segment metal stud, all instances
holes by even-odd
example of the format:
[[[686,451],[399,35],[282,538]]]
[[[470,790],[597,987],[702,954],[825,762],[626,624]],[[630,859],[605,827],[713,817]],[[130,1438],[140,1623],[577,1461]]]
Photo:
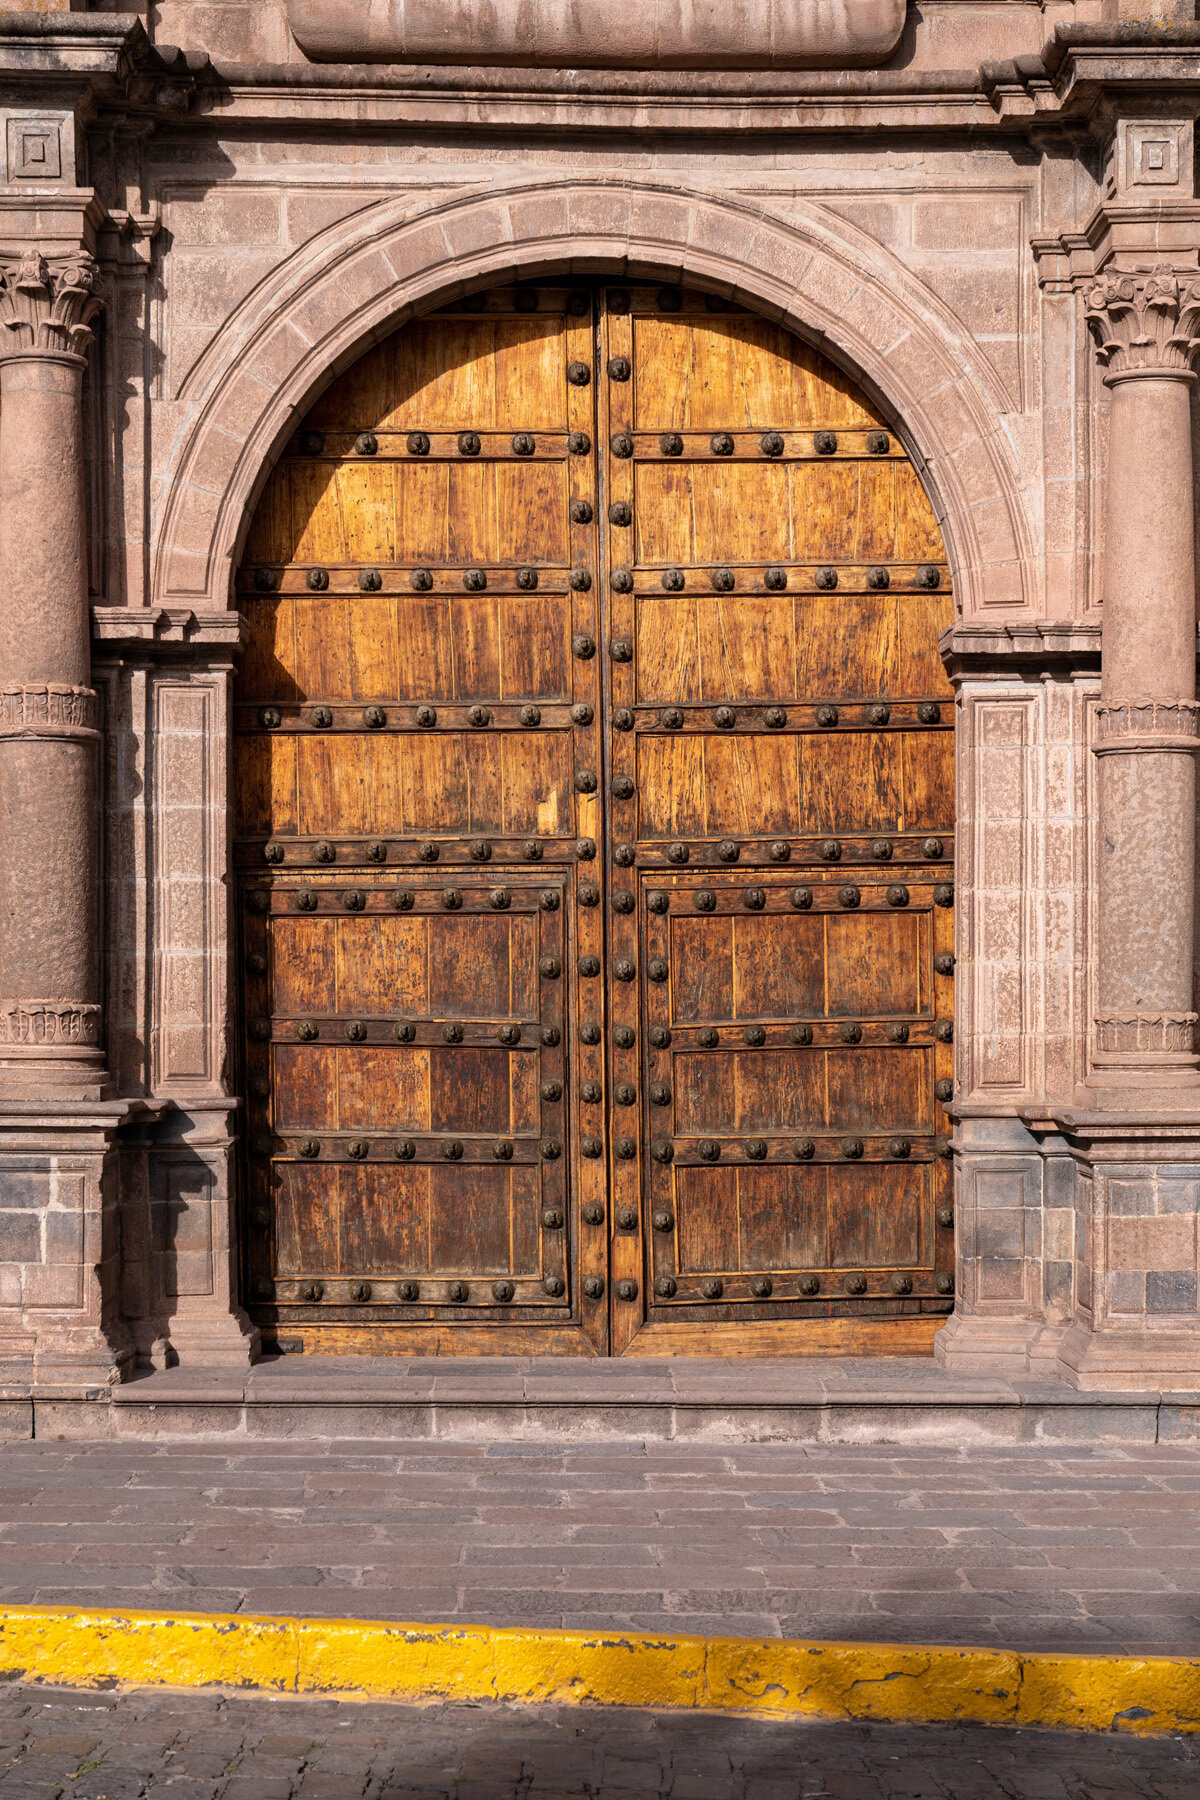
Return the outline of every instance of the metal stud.
[[[790,1041],[795,1045],[804,1046],[811,1045],[813,1038],[813,1031],[811,1025],[803,1024],[791,1027],[789,1034]]]
[[[782,707],[771,707],[764,710],[763,723],[771,729],[780,729],[787,724],[787,713]]]
[[[738,861],[741,853],[739,844],[733,839],[724,839],[717,845],[717,855],[720,861],[727,863],[733,863]]]
[[[872,842],[870,849],[872,858],[877,861],[890,861],[893,854],[893,846],[891,841],[887,839],[877,839]]]
[[[860,1295],[866,1292],[867,1286],[866,1277],[859,1272],[845,1277],[843,1283],[844,1291],[850,1295]]]
[[[572,291],[567,295],[566,308],[569,315],[577,317],[581,317],[591,312],[592,302],[590,292],[581,289]]]
[[[791,855],[790,845],[785,840],[775,840],[769,846],[768,853],[771,860],[780,863],[788,861]]]
[[[802,1295],[810,1297],[820,1293],[820,1279],[814,1274],[807,1274],[799,1278],[798,1289]]]
[[[954,1210],[952,1205],[944,1205],[937,1207],[935,1215],[936,1221],[939,1227],[946,1229],[952,1228],[954,1224]]]
[[[537,569],[531,566],[523,566],[516,571],[515,582],[518,589],[527,592],[537,590],[539,583],[539,574]]]
[[[668,1299],[674,1297],[677,1291],[677,1283],[673,1277],[667,1276],[661,1276],[655,1280],[655,1293],[658,1298]]]
[[[629,527],[632,523],[633,517],[632,508],[629,503],[622,501],[617,501],[610,504],[608,511],[609,522],[615,526],[622,527]]]
[[[887,1042],[895,1044],[902,1044],[907,1042],[909,1038],[909,1027],[906,1023],[899,1021],[890,1021],[885,1028],[885,1035]]]
[[[610,358],[607,367],[609,378],[617,382],[626,382],[631,378],[632,368],[630,359],[622,354]]]
[[[714,569],[711,579],[714,590],[718,592],[731,592],[735,585],[735,578],[732,570],[726,567]]]
[[[329,583],[329,574],[324,568],[312,568],[308,570],[306,580],[308,588],[312,591],[322,592],[328,589]]]
[[[839,716],[838,707],[828,704],[824,704],[817,707],[814,715],[817,725],[824,728],[832,728],[838,724]]]
[[[525,861],[540,862],[543,858],[543,846],[538,839],[528,839],[523,842],[521,855]]]
[[[372,1293],[372,1285],[368,1282],[358,1282],[351,1285],[350,1292],[352,1299],[357,1302],[365,1302],[370,1300]]]
[[[518,715],[520,724],[528,729],[540,725],[542,716],[540,708],[532,704],[528,704],[521,707]]]
[[[861,902],[861,891],[856,885],[848,884],[839,888],[837,896],[839,904],[845,908],[856,908]]]
[[[615,1154],[618,1160],[631,1161],[636,1159],[637,1151],[637,1144],[635,1139],[626,1137],[616,1139],[614,1147]]]
[[[708,1300],[716,1300],[722,1297],[723,1291],[723,1283],[720,1278],[711,1276],[703,1279],[700,1284],[702,1296]]]
[[[359,1138],[348,1141],[346,1145],[347,1156],[355,1160],[364,1160],[368,1157],[370,1148],[369,1141],[365,1139]]]
[[[549,1026],[543,1026],[539,1034],[541,1043],[548,1047],[555,1047],[561,1042],[561,1033],[557,1027]]]
[[[621,1082],[614,1085],[613,1096],[615,1103],[622,1106],[631,1106],[636,1104],[637,1098],[636,1086],[627,1082]]]
[[[485,590],[488,584],[487,573],[483,568],[473,567],[464,571],[462,578],[462,583],[465,590],[475,592]]]
[[[561,1100],[563,1090],[561,1082],[555,1079],[547,1079],[542,1082],[539,1089],[541,1099],[546,1102],[556,1102]]]
[[[624,1206],[618,1209],[615,1215],[615,1222],[619,1230],[633,1231],[637,1229],[639,1222],[638,1212],[634,1207]]]
[[[260,1158],[270,1158],[274,1148],[274,1139],[270,1133],[259,1133],[252,1137],[250,1144],[250,1149],[253,1155]]]
[[[365,844],[364,851],[366,859],[374,863],[384,863],[387,858],[387,845],[380,841],[372,841]]]
[[[929,590],[935,590],[940,587],[941,577],[940,571],[936,566],[930,565],[923,565],[918,571],[916,579],[918,587]]]
[[[569,588],[575,592],[588,592],[592,586],[592,574],[586,567],[578,566],[570,570],[569,581]]]
[[[630,663],[633,658],[633,647],[632,640],[625,638],[618,638],[611,641],[610,652],[612,660],[616,663]]]
[[[839,840],[833,839],[828,839],[821,842],[818,853],[823,861],[830,862],[836,862],[840,860],[842,853],[842,846]]]
[[[277,842],[270,842],[264,846],[263,855],[265,861],[270,864],[278,864],[283,862],[285,853],[284,846]]]
[[[660,435],[659,444],[660,451],[664,456],[674,458],[682,455],[684,444],[682,436],[675,432],[668,432]]]
[[[510,1302],[514,1298],[515,1288],[513,1282],[506,1280],[499,1280],[492,1283],[492,1295],[497,1302],[503,1304]]]
[[[749,910],[760,911],[764,909],[766,902],[766,893],[762,888],[751,887],[743,890],[741,898],[743,906]]]
[[[442,891],[440,898],[440,902],[444,910],[451,911],[461,910],[463,903],[463,895],[461,890],[449,888]]]
[[[255,951],[248,954],[246,958],[246,967],[251,974],[262,975],[267,972],[268,964],[267,958],[263,953]]]
[[[697,1153],[704,1162],[715,1162],[720,1159],[721,1151],[720,1144],[714,1140],[704,1139],[697,1144]]]
[[[581,1101],[586,1104],[599,1104],[603,1097],[602,1087],[599,1081],[587,1080],[581,1083],[579,1092]]]
[[[614,777],[611,786],[613,797],[620,800],[627,800],[632,798],[635,792],[635,783],[633,777],[627,774],[621,774]]]
[[[364,568],[359,571],[358,580],[360,591],[369,592],[378,592],[382,587],[382,577],[380,572],[373,568]]]
[[[511,1048],[519,1043],[521,1038],[521,1027],[514,1023],[504,1023],[498,1029],[497,1035],[500,1043]]]
[[[653,983],[665,983],[669,978],[669,963],[663,958],[652,958],[648,961],[646,969],[647,977]]]
[[[583,361],[573,360],[567,365],[566,376],[567,380],[571,385],[581,387],[589,385],[591,378],[591,371]]]
[[[657,305],[662,312],[678,312],[682,306],[682,293],[679,287],[671,285],[660,288],[656,296]]]
[[[299,1141],[297,1145],[297,1152],[299,1156],[307,1160],[315,1159],[319,1156],[321,1147],[319,1141],[313,1138],[306,1138]]]
[[[324,1284],[318,1281],[301,1284],[299,1291],[299,1298],[306,1302],[317,1302],[322,1299],[324,1292]]]
[[[253,574],[253,585],[256,591],[266,593],[275,591],[277,580],[276,572],[270,568],[256,568]]]
[[[442,1036],[444,1041],[448,1043],[462,1043],[464,1035],[463,1025],[456,1023],[448,1023],[442,1026]]]
[[[713,455],[721,457],[728,457],[733,454],[735,446],[733,435],[728,432],[718,432],[711,437],[711,448]]]
[[[636,896],[630,891],[618,891],[612,895],[612,905],[614,912],[623,915],[632,914],[636,909]],[[655,890],[648,897],[648,905],[652,912],[665,912],[668,907],[664,904],[654,904],[666,900],[666,896]]]
[[[671,1232],[674,1228],[674,1217],[668,1210],[660,1209],[653,1212],[651,1222],[654,1230],[661,1233]],[[669,1161],[671,1157],[660,1157],[656,1160]]]
[[[954,887],[949,884],[937,884],[933,891],[933,898],[935,905],[945,908],[951,908],[954,903]]]
[[[837,589],[838,584],[838,573],[832,566],[821,566],[815,572],[814,581],[817,588],[824,591]]]
[[[581,703],[573,706],[571,710],[571,717],[574,724],[583,727],[590,726],[594,718],[594,710],[589,704]]]
[[[616,1294],[622,1301],[629,1302],[635,1301],[638,1296],[638,1285],[636,1280],[625,1278],[616,1283]]]
[[[580,1139],[580,1154],[586,1158],[594,1160],[600,1158],[603,1153],[603,1141],[599,1137],[591,1136],[585,1136]]]
[[[568,434],[567,443],[569,454],[582,456],[587,455],[591,449],[591,439],[586,432],[574,431]]]
[[[819,431],[814,434],[813,442],[816,453],[821,456],[830,456],[836,453],[838,440],[836,434],[831,431]]]
[[[634,713],[629,708],[617,707],[612,714],[612,724],[615,729],[622,731],[632,730],[636,721]]]
[[[282,724],[282,715],[279,709],[274,707],[262,707],[259,712],[258,717],[260,726],[265,729],[272,730],[276,729]]]
[[[723,730],[731,730],[736,723],[737,715],[734,708],[727,706],[718,706],[712,710],[711,715],[712,721],[717,728]]]
[[[585,1297],[594,1301],[601,1299],[605,1291],[605,1283],[602,1277],[595,1275],[589,1275],[584,1278],[581,1284]]]
[[[935,1083],[934,1089],[935,1097],[939,1102],[944,1103],[952,1099],[953,1095],[953,1081],[948,1078],[939,1078]]]
[[[319,1027],[316,1021],[310,1020],[300,1020],[296,1026],[296,1036],[299,1041],[306,1042],[315,1041],[319,1036]]]
[[[768,1146],[765,1140],[754,1139],[747,1142],[745,1146],[746,1155],[751,1160],[758,1161],[765,1160],[768,1150]]]
[[[922,842],[922,855],[929,860],[940,860],[944,853],[944,846],[941,838],[927,837]]]
[[[536,441],[532,434],[525,432],[519,432],[512,437],[512,449],[514,454],[519,457],[529,457],[534,454],[536,447]]]
[[[866,573],[866,584],[869,589],[879,591],[886,590],[890,585],[890,577],[888,569],[882,566],[871,566]]]
[[[602,1040],[602,1029],[596,1021],[587,1021],[580,1025],[578,1033],[581,1043],[591,1046],[599,1045]]]
[[[562,972],[561,958],[553,954],[546,954],[541,957],[539,963],[539,972],[542,978],[550,980],[558,978]]]
[[[757,1299],[766,1299],[770,1297],[773,1291],[773,1282],[768,1276],[756,1276],[750,1280],[750,1294]]]
[[[865,1146],[862,1138],[854,1136],[848,1136],[841,1140],[840,1149],[842,1156],[849,1160],[859,1160],[863,1155]]]
[[[412,1303],[420,1298],[420,1283],[413,1280],[405,1280],[397,1283],[397,1294],[401,1301]]]
[[[676,592],[683,590],[685,586],[685,576],[682,570],[677,567],[670,567],[663,570],[660,577],[661,586],[667,591]]]
[[[713,890],[706,888],[701,888],[694,893],[693,904],[696,911],[704,913],[710,913],[714,911],[716,906],[716,897]]]
[[[599,887],[595,884],[590,882],[581,882],[578,887],[577,896],[579,905],[588,909],[599,905],[601,895]]]
[[[433,579],[431,571],[425,568],[415,568],[410,575],[410,586],[414,591],[423,592],[431,591],[433,584]]]
[[[875,726],[885,726],[889,723],[891,714],[890,707],[884,703],[874,703],[867,707],[867,722]]]
[[[861,1024],[857,1022],[847,1021],[841,1024],[839,1028],[839,1038],[843,1043],[854,1044],[861,1042],[863,1033]]]
[[[714,1048],[719,1042],[719,1034],[715,1028],[708,1027],[699,1030],[697,1042],[704,1048]]]
[[[935,1026],[935,1037],[940,1043],[953,1043],[953,1022],[949,1020],[941,1020]]]
[[[955,956],[949,952],[937,952],[933,959],[933,965],[936,973],[943,976],[952,976],[955,966]]]
[[[582,499],[576,499],[571,502],[569,510],[569,516],[572,523],[585,526],[593,521],[594,513],[591,503]]]
[[[885,897],[888,905],[894,907],[903,907],[909,904],[910,892],[907,886],[903,884],[890,884],[886,890]]]
[[[630,844],[618,843],[613,850],[613,861],[619,867],[631,867],[635,859],[634,847]],[[670,860],[681,860],[670,857],[670,850],[668,850],[668,856]],[[686,860],[686,852],[682,860]]]
[[[594,955],[587,954],[579,957],[577,964],[578,972],[581,977],[590,979],[600,975],[600,959]]]
[[[813,900],[813,893],[811,888],[806,886],[798,886],[791,889],[788,897],[791,905],[796,911],[810,910]]]
[[[367,1028],[365,1022],[358,1020],[351,1020],[346,1023],[344,1029],[345,1036],[348,1041],[357,1042],[365,1041],[367,1034]]]
[[[812,1139],[804,1138],[795,1140],[792,1145],[792,1154],[794,1159],[798,1161],[809,1161],[815,1156],[815,1144]]]
[[[941,706],[934,702],[922,702],[917,709],[919,723],[928,725],[939,723],[941,719]]]
[[[426,433],[418,431],[409,434],[406,441],[409,454],[416,456],[423,456],[428,455],[430,448],[430,439]]]
[[[651,1083],[648,1092],[651,1103],[660,1106],[669,1105],[672,1096],[669,1084],[660,1081]]]
[[[898,1160],[903,1160],[908,1158],[911,1152],[911,1141],[898,1135],[889,1139],[887,1148],[889,1157]]]
[[[935,1140],[934,1149],[935,1156],[944,1160],[952,1160],[953,1154],[953,1146],[950,1138],[939,1138]]]
[[[766,569],[764,575],[764,586],[771,591],[781,591],[786,589],[788,585],[788,574],[784,568],[777,566],[771,566]]]
[[[371,706],[364,709],[362,717],[363,723],[367,729],[376,730],[383,728],[387,722],[387,712],[380,706]]]
[[[689,861],[690,855],[689,847],[685,844],[680,842],[676,842],[667,846],[666,857],[671,864],[682,865]],[[617,860],[615,852],[613,860]],[[632,855],[629,860],[632,862]]]
[[[673,730],[681,729],[684,723],[684,715],[682,709],[676,707],[664,708],[659,716],[659,720],[664,729]]]
[[[425,841],[418,847],[418,855],[420,862],[427,864],[435,863],[439,860],[440,852],[440,845],[435,841]]]
[[[461,1160],[463,1153],[463,1144],[457,1140],[444,1140],[441,1144],[441,1153],[444,1160],[451,1161]]]
[[[469,1299],[469,1285],[461,1281],[454,1281],[449,1284],[447,1292],[449,1300],[454,1303],[463,1303]]]
[[[397,1041],[403,1043],[409,1043],[414,1041],[416,1033],[416,1026],[410,1021],[397,1021],[393,1028],[393,1034]]]
[[[882,431],[872,431],[867,436],[866,445],[868,452],[873,455],[886,455],[890,449],[890,440],[888,434]]]
[[[494,1160],[501,1161],[511,1161],[513,1154],[513,1143],[508,1140],[499,1140],[492,1145],[492,1155]]]
[[[763,455],[773,459],[782,456],[785,448],[785,443],[782,434],[775,432],[767,432],[760,439],[760,449]]]
[[[597,790],[598,780],[595,772],[587,769],[577,769],[574,778],[574,785],[577,792],[584,794],[592,794]]]
[[[934,1283],[936,1292],[940,1295],[952,1295],[955,1290],[954,1275],[945,1272],[936,1274]]]
[[[557,1298],[563,1295],[565,1291],[565,1283],[561,1277],[556,1275],[549,1275],[543,1281],[543,1289],[549,1296]]]
[[[651,1028],[649,1034],[650,1043],[657,1049],[665,1049],[670,1047],[672,1040],[670,1029],[666,1026],[656,1025]],[[631,1027],[623,1027],[614,1032],[614,1040],[622,1047],[631,1048],[635,1039]],[[628,1041],[626,1043],[623,1033],[629,1031]]]
[[[481,440],[479,434],[472,432],[464,432],[459,434],[457,444],[460,454],[466,457],[475,457],[479,455],[481,450]]]

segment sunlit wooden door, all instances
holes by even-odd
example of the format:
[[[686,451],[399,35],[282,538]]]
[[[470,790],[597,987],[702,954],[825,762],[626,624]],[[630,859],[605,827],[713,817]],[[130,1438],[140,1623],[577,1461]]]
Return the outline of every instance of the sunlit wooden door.
[[[846,378],[774,325],[700,295],[672,289],[541,284],[478,295],[398,331],[333,384],[291,440],[257,508],[237,585],[250,628],[236,706],[236,819],[247,1158],[244,1254],[248,1303],[270,1339],[295,1348],[423,1352],[680,1353],[922,1348],[949,1306],[952,1212],[943,1114],[951,1059],[952,718],[936,644],[951,607],[945,558],[927,500],[896,436]]]

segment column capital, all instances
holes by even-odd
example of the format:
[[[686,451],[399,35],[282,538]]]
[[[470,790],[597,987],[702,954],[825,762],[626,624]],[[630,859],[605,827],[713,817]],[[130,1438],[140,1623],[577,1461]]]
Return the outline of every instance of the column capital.
[[[1084,286],[1085,315],[1097,343],[1097,354],[1106,367],[1106,383],[1137,376],[1189,380],[1200,345],[1200,278],[1195,271],[1177,272],[1169,267],[1131,270],[1109,269]]]
[[[5,334],[0,340],[0,358],[35,355],[82,356],[93,337],[90,322],[102,307],[97,260],[86,250],[48,258],[32,246],[15,259],[0,261],[0,322]]]

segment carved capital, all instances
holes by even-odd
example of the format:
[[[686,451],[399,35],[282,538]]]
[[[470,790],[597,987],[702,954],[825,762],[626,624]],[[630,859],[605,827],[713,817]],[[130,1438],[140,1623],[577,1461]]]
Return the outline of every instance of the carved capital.
[[[54,1001],[23,1000],[0,1002],[0,1045],[32,1047],[94,1047],[99,1042],[101,1009],[99,1005]]]
[[[89,323],[104,304],[98,290],[98,269],[94,258],[84,251],[69,257],[47,259],[31,248],[15,264],[0,266],[0,322],[7,334],[0,342],[0,355],[35,351],[82,354],[93,337]]]
[[[1200,279],[1193,274],[1180,276],[1168,268],[1134,271],[1109,270],[1084,288],[1085,313],[1110,380],[1137,374],[1163,376],[1190,374],[1200,343]]]
[[[1097,1060],[1116,1064],[1131,1063],[1141,1066],[1159,1060],[1175,1061],[1192,1053],[1197,1016],[1194,1012],[1171,1013],[1098,1015],[1095,1019]]]
[[[10,686],[0,691],[0,737],[51,737],[92,738],[97,736],[98,706],[96,693],[90,688],[60,684]]]
[[[1159,752],[1194,753],[1200,746],[1200,704],[1193,702],[1135,702],[1113,706],[1099,706],[1096,711],[1097,735],[1093,748],[1097,755]]]

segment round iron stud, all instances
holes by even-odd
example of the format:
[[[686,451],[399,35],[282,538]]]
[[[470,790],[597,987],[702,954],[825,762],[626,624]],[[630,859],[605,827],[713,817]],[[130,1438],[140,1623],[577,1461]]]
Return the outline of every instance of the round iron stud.
[[[955,956],[949,952],[939,952],[934,955],[933,964],[936,973],[943,976],[952,976],[955,966]]]
[[[660,451],[664,457],[676,458],[682,455],[684,446],[683,438],[679,433],[668,432],[660,435],[659,444]]]
[[[690,858],[690,848],[685,844],[678,841],[667,846],[666,859],[671,863],[677,865],[687,864]],[[615,851],[613,860],[618,860]],[[632,853],[629,859],[632,863]]]
[[[359,571],[358,580],[360,591],[369,592],[379,592],[382,587],[382,576],[379,570],[372,568],[364,568]]]
[[[768,1146],[765,1140],[748,1140],[744,1149],[749,1160],[758,1161],[765,1160],[768,1152]]]
[[[569,453],[573,455],[583,456],[588,454],[591,449],[591,440],[589,435],[584,432],[574,431],[568,434],[567,444]]]
[[[840,905],[845,908],[855,908],[861,903],[861,890],[853,884],[846,884],[838,889],[837,899]]]
[[[864,1294],[867,1288],[867,1281],[865,1276],[859,1272],[845,1277],[843,1284],[844,1290],[847,1294],[856,1296]]]
[[[262,593],[274,592],[277,585],[277,576],[274,570],[260,567],[254,570],[252,581],[255,590]]]
[[[784,568],[777,566],[771,566],[766,569],[764,575],[764,586],[771,591],[781,591],[786,589],[788,585],[788,574]]]
[[[592,1160],[599,1159],[603,1153],[603,1142],[599,1137],[591,1136],[583,1136],[580,1141],[580,1151],[582,1156]]]
[[[543,1282],[544,1291],[550,1296],[556,1298],[562,1296],[565,1291],[565,1283],[561,1277],[556,1275],[550,1275],[545,1278]]]
[[[463,1144],[457,1140],[448,1140],[441,1143],[441,1153],[444,1160],[451,1161],[461,1160],[463,1153]]]
[[[586,954],[578,958],[577,966],[579,975],[584,978],[591,979],[599,975],[600,971],[600,960],[596,955]]]
[[[732,730],[736,723],[737,715],[735,709],[728,706],[718,706],[711,711],[712,723],[720,730]]]
[[[918,587],[928,590],[935,590],[939,588],[941,580],[940,570],[935,565],[924,565],[918,569],[916,580]]]
[[[515,582],[518,589],[528,592],[536,590],[539,584],[539,575],[537,569],[531,566],[523,566],[516,571]]]
[[[814,434],[813,442],[815,452],[821,456],[830,456],[835,454],[837,449],[837,435],[831,431],[819,431]]]
[[[952,1295],[955,1290],[954,1276],[950,1273],[940,1272],[935,1277],[935,1291],[940,1295],[945,1296]]]
[[[674,1297],[677,1291],[677,1282],[672,1276],[661,1276],[655,1280],[655,1293],[658,1298],[667,1299]]]
[[[873,859],[882,862],[891,860],[893,853],[893,846],[891,841],[887,839],[876,839],[871,843],[870,852]]]
[[[713,890],[706,888],[701,888],[694,893],[693,904],[696,911],[704,913],[710,913],[716,910],[716,897]]]
[[[798,1285],[798,1290],[801,1295],[811,1297],[820,1293],[820,1279],[814,1274],[807,1274],[799,1278]]]
[[[798,1161],[809,1161],[815,1156],[815,1143],[809,1138],[794,1140],[792,1147],[792,1154],[794,1159]]]
[[[838,573],[832,566],[822,566],[815,571],[814,582],[818,590],[828,591],[836,589],[838,585]]]
[[[415,1041],[416,1027],[411,1021],[397,1021],[393,1028],[393,1033],[396,1040],[402,1043],[409,1043]]]
[[[397,1293],[400,1300],[409,1303],[417,1301],[420,1296],[420,1283],[413,1280],[405,1280],[397,1283]]]
[[[610,358],[607,366],[608,374],[611,380],[618,382],[626,382],[631,378],[632,368],[630,359],[622,354]]]
[[[461,1281],[454,1281],[449,1284],[447,1294],[450,1301],[457,1304],[465,1303],[469,1298],[470,1291],[468,1284]]]
[[[796,1045],[803,1046],[811,1045],[813,1038],[812,1026],[806,1025],[796,1025],[790,1028],[789,1037],[791,1042]]]
[[[711,1276],[703,1279],[700,1285],[702,1297],[707,1300],[714,1301],[720,1299],[723,1293],[723,1283],[720,1278]]]
[[[627,1278],[617,1282],[615,1290],[619,1299],[626,1302],[635,1301],[638,1297],[638,1285],[635,1280]]]
[[[882,431],[872,431],[867,435],[866,446],[869,454],[876,455],[887,455],[891,448],[889,435]]]
[[[465,432],[458,434],[457,445],[460,454],[465,457],[477,457],[481,450],[481,439],[478,433],[472,432]]]
[[[329,584],[329,578],[328,571],[323,568],[312,568],[308,570],[306,580],[309,590],[319,592],[327,591]]]
[[[462,583],[465,590],[473,592],[483,591],[488,585],[487,573],[483,568],[473,567],[464,571],[462,578]]]
[[[370,1301],[372,1294],[372,1285],[368,1282],[353,1283],[350,1290],[351,1298],[358,1303]]]
[[[586,364],[578,360],[573,360],[567,365],[566,375],[568,383],[574,386],[583,387],[589,385],[591,378],[591,372]]]
[[[665,1049],[670,1047],[672,1040],[670,1028],[660,1025],[655,1025],[649,1031],[649,1041],[655,1049]],[[623,1027],[614,1032],[614,1040],[620,1047],[631,1048],[635,1040],[631,1027]],[[626,1042],[623,1033],[630,1032]]]
[[[766,899],[766,894],[764,889],[756,887],[751,887],[743,890],[741,897],[743,906],[748,910],[759,911],[765,909]]]
[[[448,1023],[442,1026],[442,1036],[444,1041],[448,1043],[459,1043],[463,1042],[464,1032],[462,1025],[457,1023]]]
[[[571,522],[578,525],[585,525],[592,522],[594,515],[592,504],[584,499],[576,499],[571,502],[569,513]]]
[[[661,586],[667,591],[674,592],[682,591],[685,586],[685,577],[683,571],[677,567],[670,567],[663,570],[660,577]]]
[[[712,436],[710,446],[714,456],[723,457],[728,457],[733,454],[735,446],[733,435],[728,432],[718,432]]]
[[[854,1136],[848,1136],[841,1140],[840,1149],[841,1155],[848,1160],[858,1160],[862,1158],[865,1146],[862,1138]]]
[[[909,1039],[909,1027],[906,1023],[898,1021],[890,1021],[885,1028],[885,1038],[890,1043],[899,1044],[906,1043]]]
[[[370,730],[378,730],[387,725],[387,712],[380,706],[371,706],[364,709],[362,717],[364,726]]]
[[[782,434],[773,431],[763,434],[760,440],[760,449],[762,454],[769,458],[777,458],[783,455],[785,447],[785,442]]]
[[[787,713],[782,707],[771,707],[764,710],[763,721],[766,726],[775,730],[783,728],[787,723]]]
[[[414,591],[423,592],[431,591],[433,584],[432,572],[424,568],[417,568],[410,573],[410,586]]]
[[[817,707],[814,715],[816,724],[823,728],[831,728],[837,726],[839,719],[838,707],[828,704],[824,704]]]
[[[911,1152],[911,1142],[906,1138],[897,1136],[889,1139],[887,1148],[889,1157],[895,1160],[903,1160],[908,1158]]]
[[[631,526],[633,518],[632,508],[627,502],[617,501],[610,504],[608,511],[609,522],[615,526],[622,527]]]
[[[952,1205],[943,1205],[936,1209],[935,1217],[938,1226],[944,1229],[952,1229],[954,1224],[954,1210]]]
[[[355,1160],[364,1160],[368,1157],[370,1146],[368,1140],[359,1138],[348,1141],[346,1145],[346,1152],[349,1157]]]
[[[785,840],[775,840],[768,846],[768,854],[771,860],[778,863],[786,862],[790,859],[791,853],[790,845]]]
[[[297,1154],[308,1161],[319,1157],[321,1147],[319,1141],[313,1138],[306,1138],[299,1141],[297,1145]]]
[[[749,1285],[752,1297],[758,1299],[766,1299],[770,1297],[773,1291],[773,1284],[771,1278],[764,1276],[757,1276],[752,1278]]]
[[[954,890],[951,884],[937,884],[934,889],[933,894],[934,904],[940,907],[949,908],[954,905]]]
[[[813,901],[813,893],[811,888],[806,886],[796,886],[789,891],[789,902],[794,909],[800,911],[811,909]]]
[[[705,1139],[699,1142],[697,1146],[697,1153],[704,1162],[715,1162],[720,1159],[721,1147],[717,1141]]]
[[[904,907],[908,905],[910,900],[910,892],[907,886],[903,884],[892,884],[887,887],[885,897],[888,905],[894,907]]]
[[[840,841],[835,839],[828,839],[822,841],[819,847],[818,853],[822,860],[829,862],[836,862],[840,860],[842,853],[842,846]]]
[[[871,566],[866,573],[866,584],[869,589],[879,591],[886,590],[890,585],[890,577],[888,569],[883,566]]]
[[[414,432],[407,435],[406,446],[410,455],[421,457],[428,455],[430,450],[430,440],[427,434],[423,432]]]
[[[735,585],[735,578],[732,570],[726,567],[714,569],[711,579],[714,590],[718,592],[729,592],[733,590]]]
[[[515,1290],[513,1282],[506,1280],[499,1280],[492,1283],[492,1297],[499,1303],[504,1304],[511,1302],[514,1296]]]
[[[512,450],[516,456],[524,458],[532,456],[535,452],[536,442],[532,434],[525,432],[517,432],[512,439]]]
[[[839,1026],[839,1037],[841,1042],[849,1044],[856,1044],[861,1042],[863,1033],[861,1023],[846,1020]]]
[[[866,708],[867,723],[876,726],[885,726],[889,723],[891,715],[890,706],[884,703],[873,703]]]

